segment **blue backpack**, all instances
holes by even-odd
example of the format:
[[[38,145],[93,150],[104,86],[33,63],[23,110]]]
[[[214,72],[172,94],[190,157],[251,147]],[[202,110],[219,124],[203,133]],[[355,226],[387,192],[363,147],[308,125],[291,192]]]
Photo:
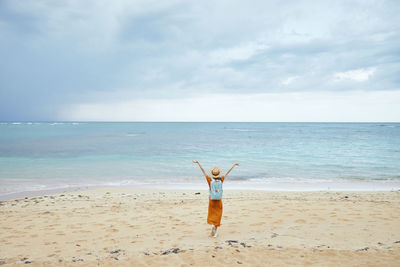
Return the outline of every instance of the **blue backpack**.
[[[210,199],[213,200],[221,200],[222,198],[223,189],[222,188],[222,182],[219,180],[215,180],[211,182],[210,189]]]

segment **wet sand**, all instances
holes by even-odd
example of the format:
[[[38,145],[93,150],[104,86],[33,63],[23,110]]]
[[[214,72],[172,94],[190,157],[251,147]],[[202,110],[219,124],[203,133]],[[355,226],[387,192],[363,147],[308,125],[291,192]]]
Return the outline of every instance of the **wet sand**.
[[[208,201],[208,191],[135,190],[131,189],[111,188],[82,191],[4,201],[0,203],[0,264],[32,266],[95,266],[99,265],[108,266],[229,266],[233,265],[254,266],[293,266],[400,266],[400,191],[374,192],[276,192],[254,191],[224,191],[224,214],[217,238],[209,237],[210,226],[206,224]]]

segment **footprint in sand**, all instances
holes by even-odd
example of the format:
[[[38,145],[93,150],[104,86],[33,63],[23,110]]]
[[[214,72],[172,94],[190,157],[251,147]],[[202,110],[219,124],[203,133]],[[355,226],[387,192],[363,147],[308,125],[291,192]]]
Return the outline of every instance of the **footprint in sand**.
[[[77,230],[79,231],[75,231],[73,232],[84,233],[91,233],[91,231],[89,230]]]
[[[169,233],[161,233],[163,234],[158,234],[158,236],[169,236]]]
[[[250,226],[260,226],[266,224],[262,222],[258,223],[250,224]]]
[[[4,238],[9,239],[17,238],[20,236],[7,236]]]

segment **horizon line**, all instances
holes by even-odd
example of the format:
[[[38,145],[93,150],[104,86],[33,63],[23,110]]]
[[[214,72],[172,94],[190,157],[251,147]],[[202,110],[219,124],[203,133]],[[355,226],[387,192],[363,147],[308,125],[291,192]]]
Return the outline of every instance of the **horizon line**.
[[[0,119],[0,123],[400,123],[400,121],[101,121],[96,120],[84,121],[85,120],[79,121],[57,120],[26,120],[6,121],[8,120],[2,121]]]

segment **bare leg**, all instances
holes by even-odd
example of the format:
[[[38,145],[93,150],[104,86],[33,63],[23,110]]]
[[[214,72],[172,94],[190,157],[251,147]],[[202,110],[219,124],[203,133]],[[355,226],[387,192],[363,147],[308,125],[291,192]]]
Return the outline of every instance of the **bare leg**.
[[[216,232],[216,228],[213,224],[211,232],[211,236],[214,236]]]
[[[215,229],[213,237],[217,237],[217,232],[218,226],[215,226]]]

